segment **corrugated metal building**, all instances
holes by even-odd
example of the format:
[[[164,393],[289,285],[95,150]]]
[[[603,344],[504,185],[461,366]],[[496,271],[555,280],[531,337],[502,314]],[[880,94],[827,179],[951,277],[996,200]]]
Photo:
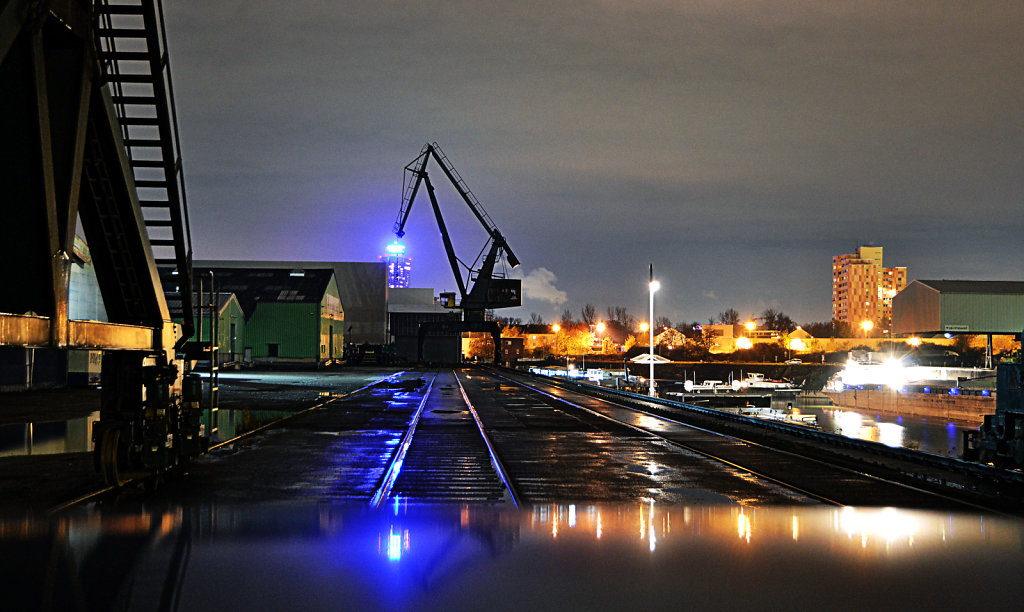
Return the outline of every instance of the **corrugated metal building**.
[[[334,272],[345,318],[345,342],[359,344],[386,344],[388,340],[386,332],[388,295],[387,278],[387,266],[382,262],[235,261],[226,260],[201,260],[194,263],[197,268],[256,268],[279,269],[314,269],[331,268]]]
[[[389,318],[389,329],[397,356],[411,362],[418,361],[418,332],[421,324],[434,324],[455,323],[461,320],[461,312],[444,307],[434,301],[434,290],[430,288],[391,288],[389,294],[388,310]],[[461,334],[453,331],[443,331],[435,329],[425,336],[423,348],[423,359],[428,362],[439,363],[456,363],[460,361],[461,351]]]
[[[1024,282],[1012,281],[919,280],[915,280],[896,296],[893,301],[894,334],[925,334],[948,333],[984,334],[1019,334],[1024,326]]]
[[[221,365],[225,365],[242,361],[245,323],[245,316],[237,297],[234,293],[227,293],[219,292],[216,300],[217,318],[217,336],[214,343],[218,348],[218,360]],[[204,341],[208,340],[211,334],[210,321],[205,308],[200,319],[198,337]]]
[[[301,268],[234,268],[230,267],[198,268],[194,269],[197,276],[213,269],[218,292],[234,294],[245,316],[242,346],[243,360],[259,364],[319,364],[341,359],[343,351],[345,318],[333,269],[329,267],[319,269]]]

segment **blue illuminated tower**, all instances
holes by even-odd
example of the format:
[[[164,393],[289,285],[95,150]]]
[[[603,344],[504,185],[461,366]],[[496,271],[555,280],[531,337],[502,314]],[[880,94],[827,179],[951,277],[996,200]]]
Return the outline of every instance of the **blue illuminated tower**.
[[[411,269],[411,258],[405,257],[405,246],[395,241],[385,247],[385,254],[379,258],[388,265],[388,284],[389,288],[408,288]]]

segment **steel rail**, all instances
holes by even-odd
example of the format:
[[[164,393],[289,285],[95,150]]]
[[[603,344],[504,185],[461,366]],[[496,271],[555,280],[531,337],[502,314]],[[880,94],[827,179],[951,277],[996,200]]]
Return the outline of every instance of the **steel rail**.
[[[732,435],[714,431],[629,405],[600,397],[595,393],[587,393],[585,389],[572,389],[585,396],[608,402],[617,407],[668,423],[679,425],[698,431],[775,453],[811,462],[834,469],[931,497],[977,510],[1008,516],[1014,515],[995,508],[914,486],[910,484],[887,478],[814,457],[779,449]],[[769,476],[751,468],[666,437],[656,432],[624,422],[594,410],[549,393],[522,381],[500,374],[494,374],[504,379],[566,404],[632,429],[658,438],[670,444],[726,464],[791,489],[829,503],[842,506],[849,505],[831,499],[775,477]],[[545,380],[551,386],[565,390],[564,386]]]
[[[536,387],[503,375],[496,375],[510,382],[587,413],[612,422],[619,426],[625,427],[648,436],[656,438],[670,445],[680,449],[695,453],[763,479],[831,505],[844,506],[845,504],[793,484],[762,473],[749,467],[738,464],[732,461],[708,452],[674,440],[656,432],[623,421],[544,391]],[[749,444],[757,445],[746,441],[726,435],[677,422],[659,415],[648,413],[620,404],[612,404],[618,407],[669,423],[690,427],[696,430],[720,436]]]
[[[920,452],[909,449],[889,447],[881,443],[857,439],[800,426],[754,418],[659,398],[652,398],[627,392],[517,372],[518,375],[541,379],[553,386],[574,390],[593,397],[612,397],[642,406],[660,406],[676,414],[683,413],[712,417],[717,421],[748,427],[755,427],[766,432],[777,433],[793,438],[801,438],[833,448],[862,453],[878,458],[874,464],[884,469],[892,469],[891,465],[882,464],[882,460],[894,460],[974,479],[974,483],[1005,484],[1024,489],[1024,472],[998,468],[988,465],[969,462],[954,458]],[[951,479],[939,480],[914,471],[900,470],[902,476],[935,485],[939,485],[958,490],[970,490],[967,485]],[[982,490],[976,490],[979,494],[986,495]]]
[[[342,399],[346,399],[365,391],[385,381],[403,375],[405,371],[400,371],[386,376],[355,390],[330,397],[314,405],[295,413],[280,418],[223,442],[210,446],[207,452],[229,445],[307,413],[324,408],[329,404]],[[96,500],[107,494],[149,483],[168,472],[164,472],[160,474],[149,474],[135,478],[131,478],[119,487],[111,485],[82,495],[69,501],[54,506],[45,511],[45,515],[53,515],[81,504]]]
[[[459,378],[458,372],[453,371],[457,383],[463,398],[469,410],[488,449],[491,459],[494,468],[505,487],[513,504],[517,509],[520,507],[522,498],[513,484],[489,437],[486,432],[482,422],[475,408],[469,398]]]
[[[435,374],[428,385],[419,404],[408,429],[404,435],[394,456],[386,471],[380,486],[370,500],[370,505],[375,509],[379,509],[383,503],[389,496],[399,474],[406,455],[411,444],[415,431],[437,375]]]
[[[982,481],[1011,484],[1024,487],[1024,472],[997,468],[993,466],[965,461],[955,458],[925,453],[904,448],[890,447],[880,443],[852,438],[801,426],[739,415],[661,398],[653,398],[619,390],[605,388],[530,374],[529,376],[543,379],[546,383],[562,388],[573,389],[594,397],[602,396],[618,398],[629,402],[647,406],[653,404],[673,411],[713,417],[719,421],[757,427],[766,431],[779,433],[789,436],[803,438],[833,447],[857,451],[876,456],[882,459],[893,459],[975,478]],[[956,487],[948,483],[939,483]],[[516,374],[527,376],[520,372]]]

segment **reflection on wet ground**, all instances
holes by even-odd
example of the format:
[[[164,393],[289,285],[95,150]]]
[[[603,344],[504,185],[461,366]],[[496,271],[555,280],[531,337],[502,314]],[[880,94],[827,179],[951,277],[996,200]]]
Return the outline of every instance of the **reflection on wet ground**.
[[[91,423],[99,418],[99,412],[97,411],[88,416],[64,421],[41,422],[6,425],[0,425],[0,457],[12,456],[57,454],[92,451],[93,447],[91,436]]]
[[[519,511],[502,506],[413,506],[397,501],[381,512],[371,512],[363,505],[204,506],[103,514],[98,509],[45,521],[26,519],[0,522],[0,559],[5,559],[3,579],[19,586],[4,603],[18,609],[108,609],[115,604],[143,608],[215,609],[224,606],[245,609],[526,609],[566,607],[578,609],[822,609],[946,609],[969,605],[974,609],[1016,609],[1024,594],[1024,522],[987,516],[869,508],[745,507],[732,505],[584,504],[539,504]]]
[[[98,410],[87,417],[64,421],[17,424],[0,426],[0,457],[15,456],[91,452],[94,446],[91,437],[92,422],[100,418]],[[227,440],[294,413],[291,411],[244,409],[220,409],[217,416],[218,434],[213,442]],[[203,423],[209,423],[209,411],[205,411]]]

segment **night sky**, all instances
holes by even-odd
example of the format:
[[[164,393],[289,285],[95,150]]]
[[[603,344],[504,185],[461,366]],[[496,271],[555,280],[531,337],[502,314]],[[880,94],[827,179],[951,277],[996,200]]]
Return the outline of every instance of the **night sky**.
[[[553,320],[566,308],[624,306],[646,319],[648,263],[661,282],[655,315],[701,323],[730,307],[746,316],[774,306],[801,322],[829,320],[831,257],[868,243],[885,247],[885,264],[907,266],[909,279],[1022,279],[1024,256],[1024,1],[805,1],[535,1],[300,2],[177,0],[164,3],[196,258],[375,261],[389,240],[400,203],[404,167],[432,140],[444,149],[524,264],[516,271],[526,278],[526,306],[497,314]],[[452,291],[455,286],[425,193],[416,201],[404,241],[413,260],[412,285]],[[484,232],[436,168],[432,175],[459,256],[471,262],[485,243]]]

